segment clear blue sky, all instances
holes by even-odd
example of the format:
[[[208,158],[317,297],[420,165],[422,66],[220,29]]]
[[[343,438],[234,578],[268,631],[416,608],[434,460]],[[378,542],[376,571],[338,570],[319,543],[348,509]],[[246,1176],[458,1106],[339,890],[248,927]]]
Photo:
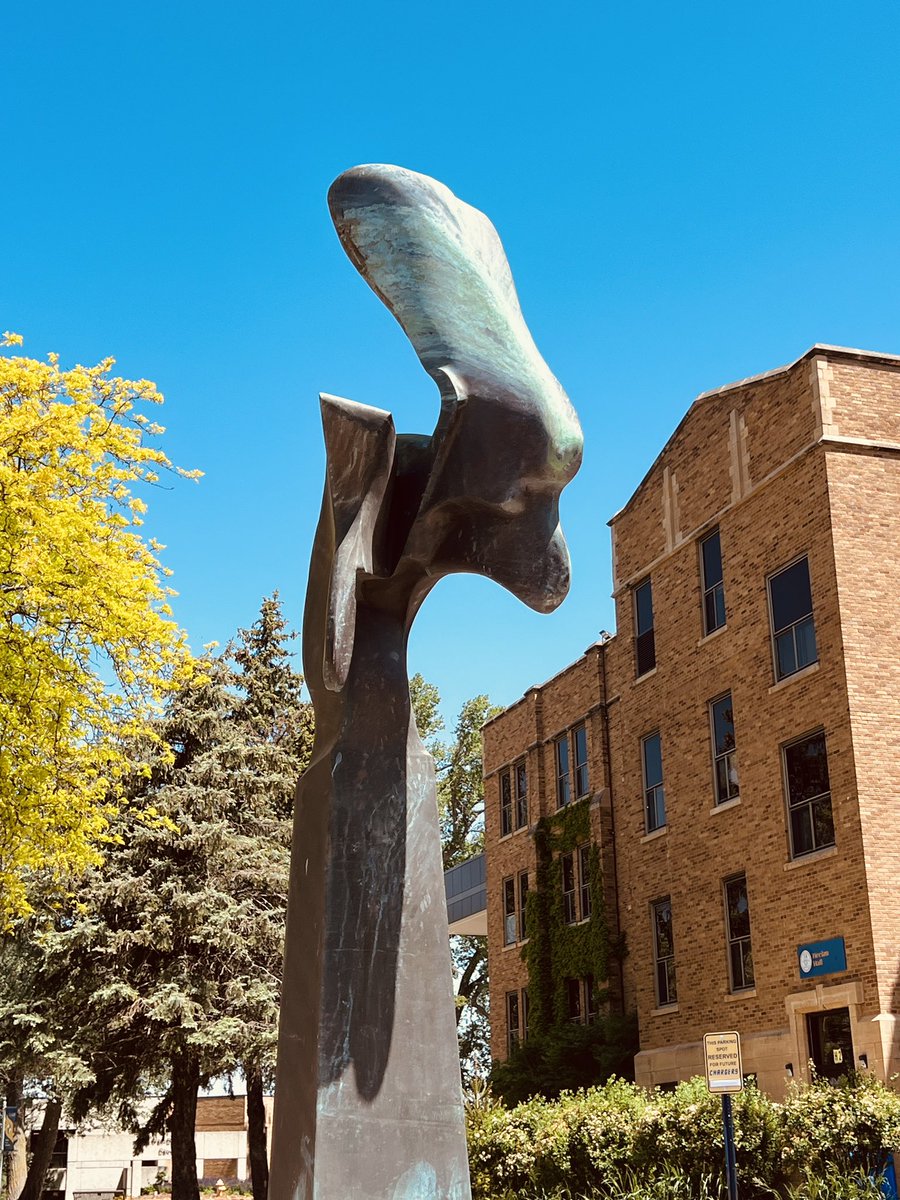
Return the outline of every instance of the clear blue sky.
[[[316,396],[321,389],[392,410],[401,431],[431,431],[437,395],[397,325],[345,259],[328,217],[324,195],[333,176],[359,162],[393,162],[436,176],[489,215],[501,232],[534,339],[578,408],[586,434],[585,466],[563,497],[563,519],[574,561],[573,592],[556,615],[539,617],[484,579],[451,578],[433,592],[414,628],[410,662],[442,689],[448,714],[480,690],[504,704],[565,665],[613,624],[607,519],[625,502],[696,393],[795,359],[816,340],[900,353],[900,71],[900,6],[884,3],[537,4],[321,3],[29,3],[21,0],[2,15],[4,144],[0,326],[24,333],[26,353],[59,351],[65,364],[116,355],[121,372],[153,378],[165,392],[166,448],[178,463],[206,471],[204,480],[154,495],[147,530],[165,543],[179,596],[175,610],[196,649],[253,621],[263,595],[279,588],[290,620],[298,627],[324,468]]]

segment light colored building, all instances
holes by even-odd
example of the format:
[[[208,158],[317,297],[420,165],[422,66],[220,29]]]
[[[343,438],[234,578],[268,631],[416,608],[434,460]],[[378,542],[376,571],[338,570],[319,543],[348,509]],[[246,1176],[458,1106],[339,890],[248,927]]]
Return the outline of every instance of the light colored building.
[[[900,1069],[896,1017],[900,995],[900,787],[895,763],[900,742],[900,631],[895,610],[900,587],[900,358],[818,345],[790,366],[704,394],[695,401],[632,497],[611,522],[617,634],[495,719],[485,729],[488,922],[494,1055],[504,1057],[511,1041],[525,1034],[525,991],[535,983],[520,955],[522,885],[534,888],[542,837],[557,846],[544,880],[562,908],[566,936],[584,920],[586,853],[555,833],[578,805],[589,813],[590,844],[598,848],[610,930],[623,932],[629,953],[611,973],[612,1001],[638,1013],[637,1081],[664,1085],[702,1071],[703,1033],[736,1028],[742,1035],[745,1070],[775,1095],[813,1059],[822,1074],[862,1065],[886,1079]],[[556,982],[556,1018],[588,1019],[585,980]]]
[[[43,1194],[50,1200],[112,1200],[113,1196],[139,1197],[143,1190],[171,1178],[171,1146],[169,1138],[155,1139],[137,1157],[133,1153],[133,1136],[101,1122],[87,1122],[80,1127],[62,1125]],[[249,1179],[247,1136],[246,1096],[200,1096],[195,1127],[198,1178],[213,1184],[220,1179],[227,1184]],[[42,1123],[42,1107],[39,1102],[29,1110],[28,1126],[32,1133],[39,1131]],[[271,1128],[272,1097],[265,1097],[267,1133]]]

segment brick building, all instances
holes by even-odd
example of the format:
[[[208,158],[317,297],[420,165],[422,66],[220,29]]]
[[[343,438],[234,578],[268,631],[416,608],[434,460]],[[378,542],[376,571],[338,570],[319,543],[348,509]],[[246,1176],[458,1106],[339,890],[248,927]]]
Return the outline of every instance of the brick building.
[[[589,1021],[598,996],[589,963],[606,961],[589,929],[603,917],[611,943],[621,931],[628,955],[607,965],[611,1004],[638,1013],[637,1081],[662,1085],[703,1072],[702,1035],[722,1028],[741,1031],[745,1071],[778,1096],[790,1075],[805,1077],[809,1058],[827,1075],[863,1064],[885,1078],[900,1069],[900,886],[900,631],[895,610],[900,587],[900,358],[817,345],[792,365],[699,396],[611,527],[617,634],[604,637],[575,663],[507,709],[485,727],[487,901],[493,1054],[501,1060],[526,1032],[540,984],[544,1019]],[[521,953],[542,935],[544,960],[555,973],[551,1000],[535,952]],[[525,898],[537,888],[543,900],[528,903],[529,921],[553,920],[553,938],[524,924]],[[556,952],[579,936],[585,951]],[[559,964],[584,974],[559,978]]]

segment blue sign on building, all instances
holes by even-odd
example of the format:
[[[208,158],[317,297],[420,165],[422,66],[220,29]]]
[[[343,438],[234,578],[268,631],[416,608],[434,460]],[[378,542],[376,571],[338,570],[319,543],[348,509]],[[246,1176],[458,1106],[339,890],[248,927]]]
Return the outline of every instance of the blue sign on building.
[[[841,972],[847,969],[844,939],[840,937],[801,945],[797,948],[799,968],[801,978],[806,978]]]

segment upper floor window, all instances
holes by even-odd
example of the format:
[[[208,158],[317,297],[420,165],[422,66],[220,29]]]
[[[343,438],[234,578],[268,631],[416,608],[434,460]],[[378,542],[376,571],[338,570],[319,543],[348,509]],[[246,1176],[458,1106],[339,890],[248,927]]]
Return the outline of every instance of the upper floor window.
[[[826,748],[824,733],[820,732],[794,742],[783,749],[787,784],[791,846],[791,855],[795,858],[834,844],[835,836]]]
[[[570,1022],[591,1024],[597,1017],[597,1005],[593,975],[589,975],[583,978],[567,978],[565,982],[566,988],[567,1014]]]
[[[589,788],[588,755],[586,725],[580,724],[573,730],[572,735],[574,758],[574,774],[575,794],[576,800],[588,794]]]
[[[512,831],[512,787],[510,771],[506,770],[500,773],[500,837],[508,836]]]
[[[726,621],[720,535],[717,528],[700,542],[701,570],[703,594],[703,610],[704,634],[707,635],[725,625]]]
[[[586,921],[591,915],[590,874],[590,845],[583,845],[578,848],[578,865],[580,905],[581,919]]]
[[[577,896],[575,862],[574,854],[570,852],[560,855],[561,886],[563,902],[563,916],[566,924],[574,924],[578,921],[577,908]]]
[[[504,945],[515,944],[517,938],[517,918],[515,881],[513,877],[509,877],[503,880],[503,917]]]
[[[808,559],[804,557],[769,578],[769,588],[777,679],[781,679],[817,661],[817,651],[813,615]]]
[[[736,749],[732,697],[730,693],[710,703],[714,763],[715,795],[716,805],[739,797],[739,788],[736,758]]]
[[[656,664],[652,591],[651,581],[649,577],[634,588],[635,650],[636,676],[641,676],[654,668]]]
[[[515,822],[517,830],[528,825],[528,792],[526,763],[522,761],[515,766]]]
[[[507,1049],[510,1054],[519,1044],[521,1031],[520,1024],[520,1004],[518,991],[510,991],[506,993],[507,1039]]]
[[[528,871],[518,873],[518,877],[511,876],[504,879],[502,884],[503,896],[503,929],[504,945],[511,945],[526,938],[526,907],[528,892]]]
[[[591,914],[590,879],[590,847],[587,843],[573,851],[561,854],[560,859],[561,888],[563,901],[563,916],[566,924],[573,924],[589,918]]]
[[[569,803],[571,798],[568,741],[567,734],[556,739],[554,746],[557,784],[557,806],[562,807]]]
[[[665,799],[663,784],[661,746],[661,740],[658,732],[641,739],[643,765],[646,831],[649,833],[666,825]]]
[[[750,920],[746,876],[742,874],[725,881],[724,887],[729,955],[729,965],[731,990],[736,991],[754,986],[754,977],[750,930]]]
[[[670,898],[666,897],[652,905],[657,1000],[660,1007],[676,1003],[677,999],[674,946],[671,903]]]

